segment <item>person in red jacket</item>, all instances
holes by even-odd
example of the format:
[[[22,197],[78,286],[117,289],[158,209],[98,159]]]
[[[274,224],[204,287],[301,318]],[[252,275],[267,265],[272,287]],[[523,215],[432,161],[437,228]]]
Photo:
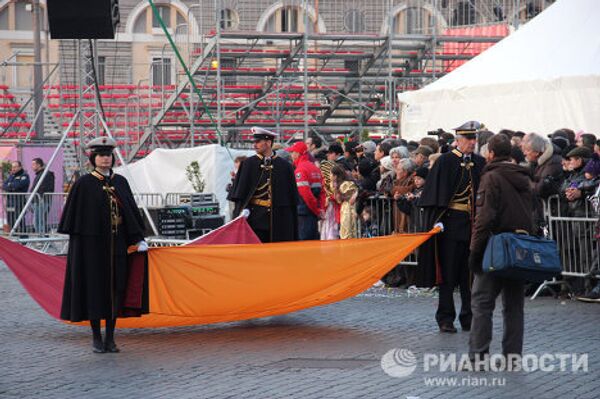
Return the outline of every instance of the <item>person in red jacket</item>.
[[[320,237],[318,229],[318,222],[321,212],[321,205],[324,193],[323,189],[323,178],[320,170],[311,159],[307,146],[304,142],[297,142],[285,150],[291,154],[295,170],[295,177],[300,199],[298,206],[298,218],[299,240],[318,240]]]

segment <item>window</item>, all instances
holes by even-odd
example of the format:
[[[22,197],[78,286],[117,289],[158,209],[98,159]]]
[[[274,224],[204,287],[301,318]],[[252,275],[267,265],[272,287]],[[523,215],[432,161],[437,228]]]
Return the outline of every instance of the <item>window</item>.
[[[156,57],[152,59],[152,85],[171,85],[171,58],[164,58]]]
[[[146,24],[148,8],[147,10],[142,11],[135,21],[134,23],[133,30],[134,33],[146,33]]]
[[[0,30],[8,30],[9,28],[9,11],[8,7],[6,7],[1,10],[0,11]]]
[[[231,9],[220,9],[220,28],[223,30],[232,30],[237,28],[239,24],[239,17],[236,11]]]
[[[31,31],[33,28],[32,18],[33,18],[32,12],[27,9],[31,7],[30,4],[23,2],[16,2],[15,5],[15,30],[22,30]]]
[[[471,25],[476,24],[476,11],[474,5],[469,1],[463,1],[459,2],[453,12],[452,23],[454,26]]]
[[[22,50],[15,50],[20,53],[16,57],[15,61],[19,64],[14,66],[14,84],[17,89],[25,89],[27,90],[31,89],[33,80],[33,69],[34,57],[31,49],[26,49]]]
[[[397,14],[393,22],[393,32],[400,34],[426,34],[430,33],[434,25],[433,15],[426,9],[419,7],[408,7]]]
[[[268,18],[264,29],[269,32],[304,32],[304,21],[305,15],[300,7],[292,6],[286,6],[280,8],[272,14]],[[308,32],[314,32],[314,21],[310,17],[307,29]]]
[[[364,27],[364,12],[360,10],[356,9],[352,9],[347,11],[344,17],[344,24],[345,30],[352,33],[363,32],[365,28]]]
[[[168,6],[156,6],[158,13],[163,21],[167,27],[171,27],[170,19],[171,11],[170,7]],[[159,21],[154,12],[152,12],[152,27],[155,28],[161,28]]]
[[[281,27],[280,32],[298,32],[298,8],[289,6],[286,6],[281,11]]]
[[[96,67],[98,83],[100,85],[104,85],[105,83],[106,60],[106,56],[98,56],[97,59],[97,65]]]

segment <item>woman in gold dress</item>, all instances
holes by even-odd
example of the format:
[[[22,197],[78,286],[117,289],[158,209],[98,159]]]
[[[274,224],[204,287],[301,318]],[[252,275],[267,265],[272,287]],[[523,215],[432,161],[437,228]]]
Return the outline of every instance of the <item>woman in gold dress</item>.
[[[346,174],[344,170],[341,166],[337,165],[331,170],[332,178],[332,185],[336,200],[341,205],[340,214],[340,239],[358,238],[357,214],[355,204],[358,194],[359,188]]]

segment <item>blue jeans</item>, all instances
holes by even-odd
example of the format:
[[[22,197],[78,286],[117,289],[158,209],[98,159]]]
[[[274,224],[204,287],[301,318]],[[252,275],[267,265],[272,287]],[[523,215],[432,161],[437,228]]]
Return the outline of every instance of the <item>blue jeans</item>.
[[[43,200],[40,201],[32,205],[34,216],[34,227],[36,232],[40,234],[47,233],[47,220],[49,212],[50,207],[50,203]]]

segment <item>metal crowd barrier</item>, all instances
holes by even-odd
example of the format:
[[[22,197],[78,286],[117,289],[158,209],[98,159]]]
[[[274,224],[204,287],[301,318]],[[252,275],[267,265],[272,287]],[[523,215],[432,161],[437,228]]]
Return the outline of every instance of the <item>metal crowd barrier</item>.
[[[600,245],[597,237],[596,226],[599,216],[598,207],[594,208],[594,202],[588,200],[582,201],[580,208],[574,208],[563,198],[557,195],[544,202],[544,216],[547,227],[548,236],[557,242],[563,267],[562,277],[587,277],[593,275],[600,276]],[[358,216],[359,236],[365,238],[392,234],[396,232],[409,233],[422,231],[423,221],[422,214],[417,211],[412,217],[417,216],[417,220],[410,220],[404,225],[399,227],[398,210],[394,200],[388,197],[378,196],[372,196],[358,202]],[[568,285],[567,281],[553,280],[542,283],[532,298],[533,299],[545,288],[555,285],[563,284]],[[418,249],[400,264],[407,265],[417,265]],[[369,214],[369,217],[365,216],[365,208]]]
[[[563,270],[562,277],[586,277],[593,276],[600,277],[600,245],[596,234],[596,225],[599,219],[598,209],[594,207],[593,202],[587,199],[579,202],[580,207],[574,207],[564,198],[556,195],[549,198],[544,205],[544,215],[547,226],[549,237],[557,242]],[[542,283],[535,292],[531,299],[535,299],[541,291],[554,285],[564,285],[570,288],[568,281],[554,279]]]
[[[396,233],[412,233],[420,231],[419,226],[422,225],[422,218],[418,220],[406,216],[402,216],[402,212],[397,208],[395,200],[389,197],[378,195],[363,198],[358,205],[358,221],[359,237],[365,238],[388,235]],[[404,259],[400,264],[405,265],[416,266],[418,249]],[[369,214],[369,218],[366,214]]]
[[[31,237],[46,237],[56,235],[65,202],[68,194],[64,193],[46,193],[42,195],[36,193],[24,216],[14,230],[12,235],[18,238]],[[10,193],[0,192],[0,234],[9,234],[15,225],[16,221],[32,194],[28,193]],[[149,208],[161,208],[167,205],[180,205],[180,198],[187,196],[183,193],[170,193],[165,196],[159,193],[135,193],[134,197],[138,206],[144,205]],[[167,196],[169,203],[165,200]]]

